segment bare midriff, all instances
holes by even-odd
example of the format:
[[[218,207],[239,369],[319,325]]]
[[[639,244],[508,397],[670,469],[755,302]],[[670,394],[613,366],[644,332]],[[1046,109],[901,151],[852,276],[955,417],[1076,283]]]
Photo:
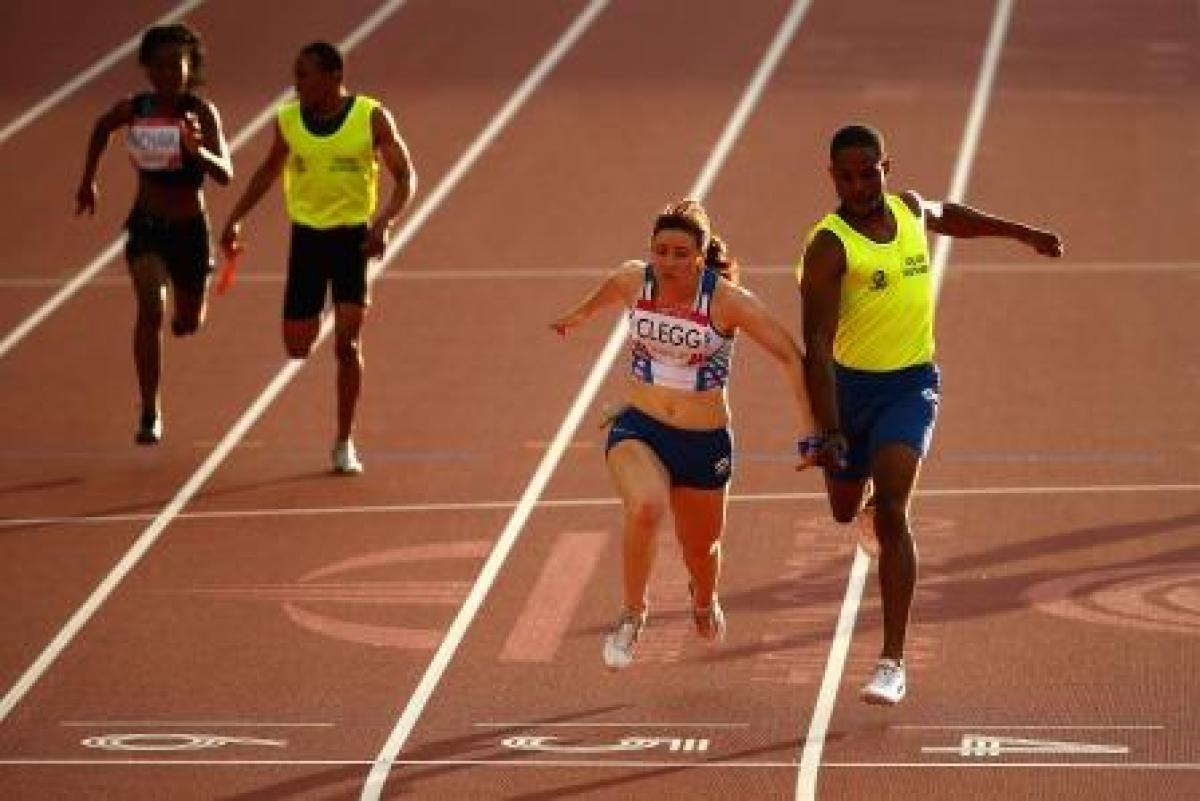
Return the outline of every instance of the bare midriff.
[[[682,429],[703,430],[722,428],[728,425],[729,413],[724,390],[719,388],[701,391],[683,390],[649,384],[630,379],[629,384],[628,405],[667,425]]]

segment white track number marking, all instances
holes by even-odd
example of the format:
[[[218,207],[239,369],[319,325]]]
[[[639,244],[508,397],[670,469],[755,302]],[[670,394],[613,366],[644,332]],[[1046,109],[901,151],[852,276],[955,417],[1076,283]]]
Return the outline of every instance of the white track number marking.
[[[220,748],[231,745],[285,747],[287,743],[281,740],[225,736],[223,735],[180,733],[126,733],[124,734],[109,734],[86,738],[80,742],[84,747],[112,751],[189,751]]]
[[[612,743],[582,744],[574,745],[555,743],[558,738],[546,736],[527,736],[506,737],[501,744],[505,747],[516,750],[580,754],[581,753],[600,753],[642,751],[665,746],[671,752],[702,752],[708,750],[710,740],[701,738],[677,738],[629,736]]]
[[[921,750],[926,753],[950,753],[965,757],[1000,757],[1011,754],[1076,755],[1108,755],[1129,753],[1129,746],[1086,743],[1006,737],[977,734],[963,734],[959,746],[924,746]]]

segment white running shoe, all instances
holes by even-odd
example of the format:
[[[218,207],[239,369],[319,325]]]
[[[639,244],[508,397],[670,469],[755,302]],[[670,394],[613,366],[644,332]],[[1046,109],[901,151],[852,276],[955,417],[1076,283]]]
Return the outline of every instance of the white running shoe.
[[[882,658],[877,663],[871,678],[861,691],[861,698],[865,703],[877,705],[896,705],[906,696],[906,673],[903,660],[898,660]]]
[[[693,600],[693,617],[697,632],[702,638],[713,641],[724,641],[727,628],[726,619],[722,608],[718,600],[714,597],[709,607],[699,607],[694,605],[694,587],[690,580],[688,586],[689,594]]]
[[[603,660],[611,670],[621,670],[627,668],[632,663],[636,644],[647,619],[647,614],[644,610],[640,612],[622,611],[612,632],[605,636],[603,648]]]
[[[722,608],[718,600],[714,598],[710,607],[693,607],[693,615],[697,632],[702,638],[713,641],[723,641],[726,635],[727,627],[726,619]]]
[[[332,464],[334,472],[343,475],[355,475],[363,472],[363,465],[358,456],[352,440],[347,440],[336,443],[332,451]]]
[[[858,531],[858,543],[867,556],[873,559],[879,557],[880,547],[875,525],[875,511],[876,507],[875,498],[872,493],[856,517],[856,523]]]

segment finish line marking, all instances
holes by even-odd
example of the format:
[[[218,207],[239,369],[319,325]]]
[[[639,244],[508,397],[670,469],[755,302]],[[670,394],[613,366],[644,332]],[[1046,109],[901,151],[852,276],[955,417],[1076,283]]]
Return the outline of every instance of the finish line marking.
[[[562,767],[566,768],[725,769],[780,769],[795,770],[800,764],[796,761],[752,762],[692,762],[621,760],[555,760],[514,758],[509,760],[487,759],[433,759],[429,760],[401,759],[388,760],[386,764],[393,766],[460,766],[530,768]],[[823,769],[1053,769],[1104,769],[1150,771],[1200,771],[1200,763],[1061,762],[822,762]],[[310,766],[375,766],[376,760],[297,759],[254,760],[180,759],[58,759],[0,758],[0,766],[45,766],[49,767],[82,766],[158,767],[169,766],[204,767]]]
[[[950,753],[965,757],[999,757],[1006,754],[1062,754],[1079,755],[1102,754],[1129,754],[1129,747],[1124,745],[1100,744],[1020,738],[975,734],[963,734],[958,746],[922,746],[921,753]]]

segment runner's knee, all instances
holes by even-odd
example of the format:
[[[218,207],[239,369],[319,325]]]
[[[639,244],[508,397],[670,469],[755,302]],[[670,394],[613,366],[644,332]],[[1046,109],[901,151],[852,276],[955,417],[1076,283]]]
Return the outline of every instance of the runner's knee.
[[[858,507],[846,504],[831,504],[831,514],[835,521],[840,524],[848,524],[855,520],[858,513]]]
[[[289,358],[294,359],[307,359],[311,353],[312,347],[312,342],[293,342],[289,341],[285,343],[285,349]]]
[[[203,290],[199,293],[176,288],[175,309],[171,324],[172,331],[175,336],[180,337],[195,334],[201,327],[205,318],[206,305]]]
[[[630,524],[637,529],[655,529],[666,514],[667,505],[663,500],[647,496],[630,500],[626,506],[626,516]]]
[[[283,339],[285,350],[289,358],[296,359],[308,359],[319,332],[319,322],[315,320],[295,320],[285,319],[283,327]]]
[[[203,321],[203,313],[199,310],[188,310],[183,312],[177,311],[171,322],[172,333],[177,337],[182,337],[195,334],[199,331]]]
[[[875,503],[876,534],[882,538],[900,537],[905,536],[909,533],[909,526],[908,505],[905,501],[884,496],[877,496]]]
[[[311,353],[313,345],[315,341],[315,337],[293,333],[285,334],[284,341],[285,351],[290,359],[307,359]]]
[[[194,334],[199,330],[200,324],[198,319],[185,320],[176,316],[172,321],[171,327],[173,335],[177,337],[182,337]]]
[[[837,523],[846,524],[853,522],[857,517],[864,501],[864,494],[867,488],[865,481],[839,481],[827,483],[827,493],[831,515]]]
[[[685,540],[681,541],[680,546],[686,557],[697,560],[706,558],[711,556],[719,550],[720,544],[719,536],[715,538],[704,537],[692,540]]]

